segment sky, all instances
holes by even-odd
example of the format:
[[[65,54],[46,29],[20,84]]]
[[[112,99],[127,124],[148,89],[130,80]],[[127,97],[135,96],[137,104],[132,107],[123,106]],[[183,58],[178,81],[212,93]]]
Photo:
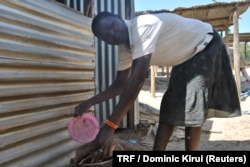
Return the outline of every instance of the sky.
[[[210,4],[215,2],[212,0],[134,0],[135,2],[135,11],[157,10],[165,9],[170,11],[176,9],[174,8],[182,7],[186,7],[186,8],[198,5],[205,5]],[[240,14],[239,25],[239,32],[241,33],[250,32],[250,7],[249,7],[246,12],[241,15]],[[226,2],[231,3],[229,2],[243,1],[241,0],[216,0],[216,2]],[[232,31],[232,26],[230,28]]]

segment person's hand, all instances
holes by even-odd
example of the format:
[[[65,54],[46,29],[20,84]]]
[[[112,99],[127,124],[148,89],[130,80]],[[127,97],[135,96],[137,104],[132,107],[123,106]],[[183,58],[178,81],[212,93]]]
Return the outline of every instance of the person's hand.
[[[89,110],[92,105],[87,101],[85,102],[84,102],[80,104],[75,107],[74,117],[77,117],[82,115],[83,113],[90,112]]]
[[[97,162],[101,161],[110,157],[112,157],[112,154],[115,146],[114,146],[113,142],[114,134],[114,130],[108,126],[105,125],[100,131],[95,140],[96,146],[96,152],[95,152],[93,157],[95,161],[96,162]]]
[[[94,163],[100,162],[107,159],[112,157],[113,153],[114,148],[115,150],[115,146],[113,143],[114,134],[114,130],[111,128],[105,125],[100,131],[97,136],[93,143],[94,146],[91,151],[92,152],[89,156],[82,160],[79,164],[80,165],[87,161],[91,161],[89,162]]]

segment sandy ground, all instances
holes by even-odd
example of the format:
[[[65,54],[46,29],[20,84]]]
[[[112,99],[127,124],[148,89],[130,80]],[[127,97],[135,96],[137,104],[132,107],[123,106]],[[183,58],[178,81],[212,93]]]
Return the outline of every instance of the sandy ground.
[[[241,99],[242,116],[233,118],[216,118],[208,119],[204,125],[199,150],[250,150],[250,96],[248,96],[242,100]],[[147,79],[138,97],[138,100],[140,104],[140,123],[137,128],[137,130],[127,129],[119,130],[116,134],[117,140],[124,144],[124,150],[152,150],[152,146],[154,139],[155,131],[157,127],[158,113],[162,96],[166,87],[166,77],[156,79],[156,93],[154,98],[150,92],[150,81],[151,80]],[[184,150],[184,127],[177,127],[166,149],[167,150]],[[246,90],[250,88],[250,82],[243,82],[242,85],[242,90]]]
[[[138,97],[139,107],[139,123],[136,127],[136,129],[118,129],[115,134],[114,143],[116,146],[116,150],[121,150],[144,151],[142,150],[153,151],[153,145],[158,123],[159,115],[159,110],[162,97],[167,87],[167,81],[166,77],[156,77],[156,86],[155,97],[153,97],[150,91],[150,80],[148,77],[146,80],[141,91],[140,92]],[[205,123],[202,129],[202,133],[199,148],[198,150],[211,151],[250,151],[250,86],[250,82],[243,82],[241,87],[243,91],[249,90],[248,95],[242,98],[241,102],[242,116],[231,118],[216,118],[208,119]],[[176,127],[170,141],[167,146],[166,150],[173,151],[185,151],[184,132],[184,127]],[[80,152],[87,153],[86,148],[80,148],[79,156],[83,154]]]

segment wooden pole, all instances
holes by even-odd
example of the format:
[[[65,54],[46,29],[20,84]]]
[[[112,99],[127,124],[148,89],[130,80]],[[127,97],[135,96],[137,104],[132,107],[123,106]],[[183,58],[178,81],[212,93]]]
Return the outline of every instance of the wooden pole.
[[[237,84],[239,99],[240,97],[241,91],[241,87],[240,70],[240,61],[239,44],[239,38],[238,21],[238,14],[237,7],[236,7],[233,14],[234,31],[234,41],[233,45],[234,51],[234,68],[236,83]]]
[[[166,68],[168,69],[166,69],[167,77],[167,82],[169,83],[170,74],[170,70],[168,65]]]
[[[229,47],[229,40],[228,40],[228,28],[226,29],[226,31],[225,31],[225,37],[226,37],[224,42],[226,43],[227,46],[227,49]],[[227,26],[228,27],[228,26]]]
[[[244,60],[246,60],[247,50],[247,42],[243,43],[245,44],[244,49]]]
[[[154,98],[155,96],[155,67],[153,66],[151,66],[151,94]]]

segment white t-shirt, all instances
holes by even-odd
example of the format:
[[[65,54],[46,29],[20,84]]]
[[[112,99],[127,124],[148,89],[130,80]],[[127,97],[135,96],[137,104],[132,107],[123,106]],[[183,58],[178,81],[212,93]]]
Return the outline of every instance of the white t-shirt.
[[[126,20],[125,22],[128,27],[130,44],[130,49],[125,45],[119,45],[119,53],[118,70],[124,70],[132,66],[132,60],[152,53],[150,64],[151,65],[170,66],[174,66],[182,63],[194,56],[197,53],[203,50],[211,40],[213,36],[207,33],[213,32],[213,28],[210,24],[197,20],[189,18],[182,17],[178,15],[170,13],[163,13],[159,14],[151,14],[141,15],[136,17],[131,20]]]

